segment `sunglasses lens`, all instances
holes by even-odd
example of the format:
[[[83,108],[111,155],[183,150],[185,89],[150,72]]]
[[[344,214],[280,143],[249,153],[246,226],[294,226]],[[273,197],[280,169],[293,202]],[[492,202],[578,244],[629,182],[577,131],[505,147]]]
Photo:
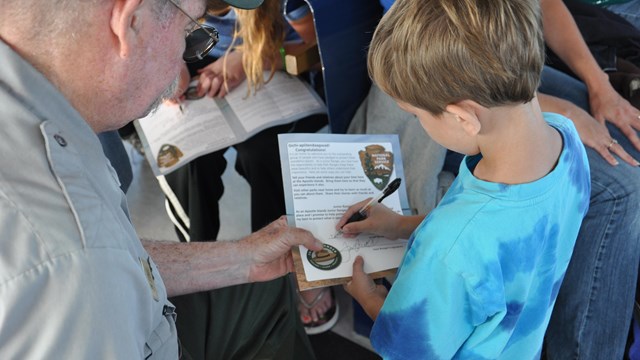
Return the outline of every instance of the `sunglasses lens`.
[[[213,27],[207,27],[206,28],[212,36],[210,36],[203,28],[199,28],[190,33],[186,38],[186,44],[185,51],[182,58],[187,62],[192,62],[200,60],[205,57],[218,42],[218,33]]]

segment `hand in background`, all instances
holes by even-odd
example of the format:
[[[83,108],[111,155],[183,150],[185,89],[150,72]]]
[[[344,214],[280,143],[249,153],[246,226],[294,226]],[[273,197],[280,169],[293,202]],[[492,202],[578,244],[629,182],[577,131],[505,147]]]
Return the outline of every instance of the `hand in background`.
[[[613,155],[617,155],[621,159],[633,166],[637,166],[640,164],[625,151],[623,147],[613,141],[613,139],[604,123],[598,121],[588,113],[579,107],[569,101],[545,94],[539,93],[538,96],[542,110],[561,114],[570,119],[574,124],[584,145],[593,149],[599,153],[604,159],[612,165],[618,165],[618,162]]]
[[[608,81],[598,88],[588,88],[591,112],[596,120],[602,124],[608,121],[617,126],[625,136],[629,139],[636,149],[640,150],[640,139],[637,132],[640,131],[640,110],[634,107],[618,93],[613,88]]]
[[[175,93],[173,97],[165,100],[166,103],[173,105],[177,105],[182,102],[185,98],[185,93],[188,87],[191,80],[190,76],[189,71],[185,63],[180,73],[178,85]]]
[[[250,235],[241,241],[245,250],[252,255],[246,258],[251,262],[249,265],[249,281],[251,282],[272,280],[282,276],[294,270],[291,249],[292,246],[303,245],[309,249],[314,251],[318,251],[322,249],[322,243],[318,240],[309,232],[302,229],[290,227],[287,224],[286,217],[282,217],[268,225],[262,229]]]
[[[242,64],[242,53],[239,51],[234,51],[218,59],[214,62],[199,70],[199,81],[197,89],[198,96],[223,97],[245,80],[246,76]],[[226,65],[226,82],[225,84],[224,69]]]
[[[345,284],[344,287],[345,291],[351,295],[363,308],[369,317],[375,320],[383,304],[388,292],[384,286],[376,284],[371,277],[364,272],[364,259],[359,255],[355,260],[353,266],[353,271],[352,280]]]

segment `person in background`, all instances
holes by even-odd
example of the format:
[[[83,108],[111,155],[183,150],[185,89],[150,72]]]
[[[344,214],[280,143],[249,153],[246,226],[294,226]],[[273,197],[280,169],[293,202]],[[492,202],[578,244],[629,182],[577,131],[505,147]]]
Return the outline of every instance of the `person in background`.
[[[640,215],[636,209],[640,199],[640,140],[637,133],[640,128],[640,112],[614,90],[606,73],[600,68],[587,47],[567,7],[559,0],[542,0],[542,6],[545,41],[548,47],[568,65],[581,82],[546,66],[543,72],[539,92],[568,100],[562,103],[546,96],[539,99],[544,110],[566,114],[574,123],[586,148],[591,172],[591,197],[589,210],[581,228],[572,259],[559,294],[547,335],[547,358],[552,359],[622,359],[625,349],[633,310],[640,257]]]
[[[600,6],[606,9],[611,12],[616,14],[622,17],[637,28],[640,29],[640,0],[579,0],[583,2]]]

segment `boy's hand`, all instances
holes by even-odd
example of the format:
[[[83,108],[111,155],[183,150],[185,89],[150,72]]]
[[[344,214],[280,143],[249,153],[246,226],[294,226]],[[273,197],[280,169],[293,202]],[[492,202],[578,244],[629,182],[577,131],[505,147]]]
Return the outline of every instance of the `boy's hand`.
[[[398,231],[398,224],[402,216],[391,210],[382,204],[377,203],[369,207],[366,218],[360,221],[350,223],[346,224],[347,220],[355,213],[359,211],[370,199],[367,199],[351,206],[343,215],[336,225],[336,230],[342,231],[344,237],[351,238],[355,237],[361,233],[369,233],[382,236],[394,240],[400,238]]]
[[[363,268],[364,262],[362,256],[357,256],[353,265],[353,271],[352,280],[345,284],[344,287],[345,291],[351,295],[363,308],[369,317],[375,320],[387,295],[388,291],[384,286],[376,284],[370,276],[365,273]]]

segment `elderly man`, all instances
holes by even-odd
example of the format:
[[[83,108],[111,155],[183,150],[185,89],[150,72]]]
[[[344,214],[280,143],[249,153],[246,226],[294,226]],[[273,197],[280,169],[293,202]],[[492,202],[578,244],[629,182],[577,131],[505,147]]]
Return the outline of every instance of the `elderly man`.
[[[179,5],[170,0],[1,0],[0,5],[0,114],[3,138],[0,144],[0,298],[0,359],[179,358],[173,307],[166,297],[250,282],[265,281],[281,277],[291,270],[290,247],[299,243],[316,250],[322,245],[307,232],[288,227],[283,218],[239,241],[195,243],[140,242],[129,220],[126,203],[114,172],[103,154],[96,133],[116,129],[149,112],[166,95],[170,95],[179,73],[185,48],[185,33],[198,26],[190,20],[204,13],[204,0],[182,0]],[[244,6],[254,1],[238,0]]]

